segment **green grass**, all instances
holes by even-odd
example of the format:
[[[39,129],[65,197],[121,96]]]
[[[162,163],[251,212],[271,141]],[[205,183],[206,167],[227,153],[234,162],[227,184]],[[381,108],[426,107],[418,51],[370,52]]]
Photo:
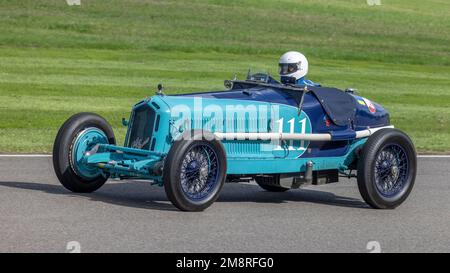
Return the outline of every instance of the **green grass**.
[[[82,6],[67,6],[64,0],[0,0],[0,152],[46,153],[51,151],[53,139],[62,122],[77,111],[93,111],[105,116],[113,125],[117,136],[122,142],[125,130],[120,124],[121,117],[128,117],[131,106],[141,98],[154,94],[157,83],[164,83],[167,93],[221,89],[224,78],[230,78],[236,73],[242,78],[248,68],[276,74],[278,56],[288,50],[301,50],[310,59],[310,78],[328,86],[357,88],[360,94],[380,103],[391,112],[392,122],[410,135],[420,152],[450,152],[450,15],[450,2],[442,0],[382,0],[382,6],[368,6],[365,0],[339,1],[318,0],[298,1],[290,0],[274,1],[262,0],[240,1],[225,0],[169,1],[119,0],[114,1],[82,0]]]

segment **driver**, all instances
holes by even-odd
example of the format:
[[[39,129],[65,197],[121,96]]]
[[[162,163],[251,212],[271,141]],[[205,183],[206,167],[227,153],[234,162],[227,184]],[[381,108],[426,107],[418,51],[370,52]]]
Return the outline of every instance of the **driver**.
[[[302,53],[294,51],[290,51],[285,53],[280,57],[279,64],[279,69],[280,79],[283,84],[295,84],[301,86],[313,86],[320,87],[321,85],[313,82],[305,78],[305,77],[308,72],[308,61],[306,57]]]

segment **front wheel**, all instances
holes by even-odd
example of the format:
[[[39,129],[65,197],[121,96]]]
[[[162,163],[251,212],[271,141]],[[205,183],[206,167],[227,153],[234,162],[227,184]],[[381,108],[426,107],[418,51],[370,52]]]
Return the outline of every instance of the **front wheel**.
[[[115,144],[115,138],[111,127],[106,120],[98,115],[91,113],[79,113],[69,118],[61,127],[55,139],[53,150],[53,164],[56,175],[63,186],[72,192],[83,193],[93,192],[99,188],[106,182],[107,178],[101,173],[97,167],[87,165],[83,160],[84,154],[92,149],[98,144]]]
[[[226,158],[223,146],[221,142],[212,136],[205,138],[206,132],[199,131],[195,131],[193,137],[188,139],[184,138],[175,142],[169,152],[164,164],[163,175],[164,187],[169,200],[179,209],[185,211],[202,211],[211,205],[218,197],[226,178]]]
[[[397,207],[406,200],[412,189],[415,181],[417,165],[417,158],[415,149],[413,144],[409,137],[401,131],[394,129],[383,129],[374,133],[367,141],[364,145],[358,164],[357,180],[359,190],[363,198],[371,207],[379,209],[391,209]]]

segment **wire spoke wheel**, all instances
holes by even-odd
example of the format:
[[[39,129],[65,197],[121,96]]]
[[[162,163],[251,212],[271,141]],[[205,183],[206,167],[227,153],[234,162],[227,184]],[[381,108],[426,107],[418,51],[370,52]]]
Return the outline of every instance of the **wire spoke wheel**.
[[[397,144],[388,144],[379,153],[375,161],[374,173],[375,175],[375,183],[378,191],[385,197],[392,197],[399,193],[405,187],[408,177],[409,160],[405,150]]]
[[[395,129],[383,129],[374,133],[365,143],[358,161],[358,168],[357,177],[358,187],[362,197],[371,207],[378,209],[392,209],[403,203],[409,195],[414,185],[417,168],[417,157],[414,146],[410,138],[406,134],[399,130]]]
[[[199,130],[194,130],[191,132],[187,132],[185,136],[173,144],[165,160],[163,171],[163,180],[166,193],[170,201],[179,209],[185,211],[201,211],[207,208],[217,199],[226,179],[227,164],[225,151],[221,142],[217,139],[211,133]]]
[[[183,192],[189,199],[196,201],[204,199],[213,191],[218,180],[219,168],[217,155],[212,148],[205,144],[200,144],[192,147],[186,154],[181,163],[180,181]]]

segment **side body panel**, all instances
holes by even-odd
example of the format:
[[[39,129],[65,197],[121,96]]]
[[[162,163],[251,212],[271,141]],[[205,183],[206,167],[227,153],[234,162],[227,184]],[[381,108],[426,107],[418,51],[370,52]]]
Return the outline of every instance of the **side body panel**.
[[[143,106],[152,108],[156,114],[159,124],[152,126],[159,128],[153,134],[150,141],[150,150],[166,153],[170,150],[173,141],[179,138],[185,132],[192,129],[202,129],[212,132],[264,132],[305,133],[321,133],[349,129],[327,123],[325,114],[318,101],[312,96],[307,94],[302,112],[300,114],[297,107],[285,104],[246,100],[205,98],[176,96],[154,96],[136,105],[135,109]],[[325,143],[300,141],[290,141],[282,142],[278,141],[244,140],[224,140],[223,144],[227,155],[228,165],[227,174],[291,173],[304,171],[305,165],[308,161],[314,162],[313,170],[334,169],[345,169],[347,165],[351,163],[351,157],[354,149],[363,144],[365,140],[327,142]],[[130,134],[129,132],[125,145],[134,148],[129,140]],[[130,121],[130,127],[133,120],[133,114]]]

